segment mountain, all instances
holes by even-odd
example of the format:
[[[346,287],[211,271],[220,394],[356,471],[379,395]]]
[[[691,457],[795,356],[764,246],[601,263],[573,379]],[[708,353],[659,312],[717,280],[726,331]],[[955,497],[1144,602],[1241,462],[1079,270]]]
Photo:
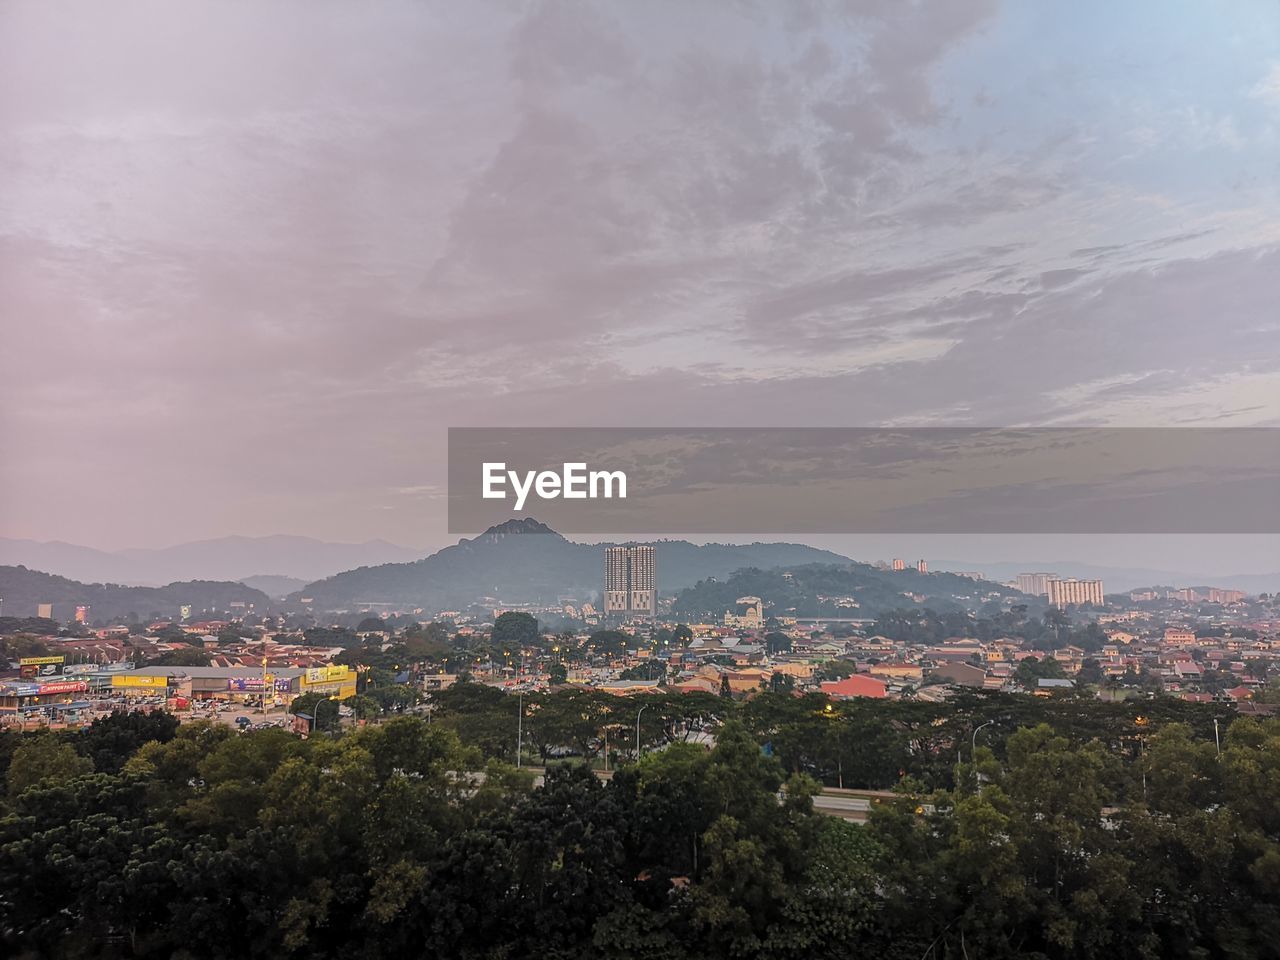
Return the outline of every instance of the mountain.
[[[106,581],[139,585],[160,585],[179,580],[234,580],[264,574],[293,577],[305,583],[359,566],[411,560],[422,556],[422,551],[377,540],[353,544],[328,542],[305,537],[283,536],[231,537],[185,543],[158,549],[129,549],[111,552],[60,542],[46,542],[0,538],[0,564],[23,565],[33,569],[56,571],[59,575],[86,582]]]
[[[899,608],[921,606],[942,613],[963,609],[975,612],[990,599],[1013,599],[1027,603],[1027,596],[996,583],[944,572],[920,573],[915,570],[886,571],[864,563],[848,562],[841,564],[813,564],[769,570],[751,568],[737,571],[725,581],[706,580],[678,593],[673,612],[686,619],[719,618],[727,611],[737,611],[736,600],[744,596],[760,597],[765,603],[766,616],[789,617],[872,618]]]
[[[505,603],[552,602],[564,596],[585,600],[602,592],[604,544],[587,544],[570,541],[533,518],[510,520],[416,562],[384,564],[353,570],[309,584],[291,598],[309,598],[317,609],[345,609],[368,603],[388,603],[431,610],[456,609],[488,597]],[[742,567],[774,567],[815,563],[849,563],[848,559],[827,551],[799,544],[773,543],[695,545],[688,541],[655,542],[659,591],[669,594],[709,577],[724,578]]]
[[[257,575],[249,577],[241,578],[239,582],[251,588],[259,590],[273,598],[282,598],[301,589],[306,586],[306,581],[294,577],[274,575]]]
[[[1173,585],[1179,587],[1205,584],[1222,588],[1238,589],[1250,594],[1280,591],[1280,572],[1268,573],[1256,573],[1224,576],[1189,573],[1138,567],[1113,567],[1073,561],[997,562],[993,563],[942,560],[935,563],[936,567],[957,570],[973,570],[1000,582],[1013,580],[1019,573],[1042,571],[1056,573],[1061,576],[1082,579],[1102,579],[1106,593],[1120,593],[1157,584]]]
[[[193,617],[244,613],[251,608],[259,612],[269,609],[272,601],[266,594],[239,583],[211,581],[176,582],[160,587],[140,587],[106,583],[85,583],[19,566],[0,566],[0,595],[3,599],[2,612],[5,617],[31,617],[37,615],[39,603],[52,603],[54,620],[69,621],[74,617],[76,606],[87,605],[89,622],[135,616],[142,621],[177,617],[182,606],[189,605]]]

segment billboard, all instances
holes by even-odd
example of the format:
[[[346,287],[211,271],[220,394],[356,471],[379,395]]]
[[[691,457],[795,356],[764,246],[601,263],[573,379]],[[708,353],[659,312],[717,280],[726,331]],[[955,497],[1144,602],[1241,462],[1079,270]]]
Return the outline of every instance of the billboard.
[[[168,677],[163,675],[118,675],[112,677],[112,687],[135,687],[164,688],[168,686]]]
[[[346,666],[332,665],[322,667],[308,668],[306,672],[306,682],[310,684],[343,681],[351,678],[350,668]]]
[[[75,609],[75,622],[83,623],[87,621],[88,609],[89,609],[87,605],[77,605]]]
[[[53,619],[53,603],[39,603],[37,606],[37,617],[44,619]]]
[[[54,656],[27,657],[19,659],[19,673],[21,678],[30,680],[42,677],[51,677],[56,676],[63,672],[64,657],[60,655]]]
[[[36,691],[38,695],[80,692],[87,690],[88,684],[83,681],[76,681],[65,680],[39,684]]]
[[[228,690],[234,692],[262,692],[265,688],[280,692],[288,692],[291,688],[291,681],[287,678],[274,678],[269,675],[266,681],[260,676],[227,678]]]

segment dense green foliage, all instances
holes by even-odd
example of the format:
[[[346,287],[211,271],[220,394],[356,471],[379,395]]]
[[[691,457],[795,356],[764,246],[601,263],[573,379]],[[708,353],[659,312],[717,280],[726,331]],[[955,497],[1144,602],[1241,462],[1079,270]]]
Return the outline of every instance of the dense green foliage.
[[[527,749],[536,755],[564,745],[594,757],[608,726],[611,746],[633,736],[639,703],[576,689],[524,700],[464,682],[436,696],[432,718],[402,717],[358,730],[301,740],[277,729],[239,734],[201,721],[177,727],[171,717],[114,715],[79,733],[0,735],[6,793],[0,823],[0,953],[20,957],[223,957],[662,958],[1271,957],[1280,955],[1280,722],[1239,719],[1166,699],[1133,704],[974,695],[947,704],[871,701],[830,704],[822,698],[762,694],[743,704],[713,696],[645,697],[640,740],[655,749],[602,782],[580,761],[550,764],[544,786],[511,765],[518,709]],[[893,787],[863,826],[813,812],[818,781],[811,777]],[[691,741],[714,729],[714,749]]]
[[[848,562],[843,564],[815,563],[775,569],[747,568],[736,571],[725,581],[706,579],[677,594],[673,612],[691,618],[719,617],[727,611],[735,611],[737,597],[757,596],[763,599],[771,615],[802,617],[873,617],[897,610],[912,597],[938,611],[960,613],[976,609],[995,599],[1029,601],[1019,592],[988,581],[978,581],[953,573],[922,574],[915,570],[887,571],[865,563]]]

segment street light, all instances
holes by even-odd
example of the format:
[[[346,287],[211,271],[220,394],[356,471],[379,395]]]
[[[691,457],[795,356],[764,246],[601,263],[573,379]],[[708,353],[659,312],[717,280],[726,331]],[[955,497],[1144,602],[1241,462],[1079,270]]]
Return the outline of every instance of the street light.
[[[326,702],[330,702],[332,698],[326,697],[318,699],[313,709],[311,732],[314,733],[318,727],[318,722],[319,706]]]
[[[636,727],[636,744],[637,762],[639,761],[641,753],[640,728],[640,723],[643,712],[650,704],[643,704],[640,708],[637,714]]]
[[[974,729],[971,740],[971,763],[975,764],[976,792],[980,795],[982,784],[982,774],[976,770],[976,740],[977,734],[981,729],[994,723],[994,719],[985,722]]]
[[[523,699],[523,690],[518,691],[518,720],[517,743],[517,768],[521,768],[522,740]]]
[[[994,719],[985,722],[974,729],[971,740],[971,761],[976,751],[976,737],[978,732],[985,727],[995,723]]]

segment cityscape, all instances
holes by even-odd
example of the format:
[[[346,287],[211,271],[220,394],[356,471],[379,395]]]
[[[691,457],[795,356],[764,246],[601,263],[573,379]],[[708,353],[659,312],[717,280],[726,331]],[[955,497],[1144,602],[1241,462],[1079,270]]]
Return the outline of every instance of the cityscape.
[[[0,958],[31,960],[1280,960],[1280,5],[920,0],[515,1],[0,0]]]
[[[72,617],[56,622],[53,602],[37,602],[27,611],[10,604],[3,624],[11,661],[0,691],[0,721],[21,727],[66,727],[125,706],[172,709],[179,719],[206,719],[212,713],[236,714],[222,719],[256,727],[275,725],[309,733],[294,703],[313,709],[317,696],[334,701],[333,717],[365,720],[382,716],[389,707],[419,709],[461,679],[509,693],[582,689],[623,697],[694,692],[742,698],[764,691],[943,702],[966,689],[1112,701],[1160,694],[1188,702],[1226,704],[1247,715],[1272,715],[1280,703],[1280,596],[1212,586],[1155,587],[1107,595],[1102,582],[1031,571],[999,584],[971,572],[935,576],[946,599],[933,611],[915,578],[894,609],[863,610],[857,586],[847,594],[817,593],[791,605],[785,597],[738,596],[721,612],[691,607],[697,588],[663,596],[654,545],[602,546],[599,592],[545,603],[506,604],[479,596],[463,609],[398,608],[382,603],[320,614],[309,597],[281,598],[261,605],[238,599],[220,609],[181,603],[144,622],[134,613],[101,621],[88,603],[59,603]],[[395,701],[372,704],[363,657],[400,649],[426,633],[435,640],[428,654],[403,651],[394,678]],[[928,562],[897,559],[870,564],[878,572],[928,574]],[[778,572],[791,588],[816,572],[807,566]]]

